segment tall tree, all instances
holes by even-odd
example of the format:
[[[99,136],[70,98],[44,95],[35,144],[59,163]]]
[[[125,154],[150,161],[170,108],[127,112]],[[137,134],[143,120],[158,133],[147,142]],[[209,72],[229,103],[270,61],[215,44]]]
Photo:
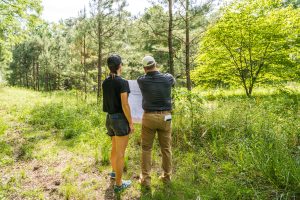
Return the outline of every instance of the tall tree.
[[[166,66],[164,69],[173,75],[175,75],[174,60],[174,37],[173,32],[174,28],[174,18],[173,14],[174,10],[174,0],[150,0],[153,6],[149,8],[146,12],[142,17],[140,26],[143,30],[143,34],[151,36],[145,38],[147,44],[151,46],[150,52],[159,59],[160,63],[163,65],[165,64],[165,60],[167,61]]]
[[[87,20],[86,8],[84,7],[83,11],[81,11],[81,15],[79,18],[78,30],[79,32],[80,50],[80,58],[83,71],[83,75],[84,87],[85,101],[87,98],[87,83],[88,79],[87,74],[88,76],[87,63],[87,41],[88,25],[89,22]]]
[[[168,38],[169,55],[169,64],[170,72],[173,76],[174,74],[174,63],[173,46],[173,0],[168,0],[169,6],[168,4],[169,17],[169,21]]]
[[[213,1],[209,0],[204,3],[191,0],[178,0],[178,7],[176,13],[178,17],[177,22],[178,20],[179,26],[184,31],[178,31],[175,35],[176,39],[180,41],[184,47],[181,51],[184,55],[180,57],[180,51],[175,54],[176,58],[180,61],[185,65],[186,88],[191,91],[192,85],[190,74],[191,68],[194,64],[196,52],[195,51],[197,45],[198,47],[199,40],[201,35],[204,31],[207,24],[207,20],[205,16],[210,10]]]
[[[186,34],[185,39],[185,54],[186,64],[185,62],[186,68],[186,81],[187,89],[190,90],[191,90],[192,85],[191,87],[190,69],[190,26],[189,11],[190,13],[189,7],[190,5],[189,0],[186,0],[185,9],[185,30]]]
[[[124,8],[126,5],[126,0],[91,0],[90,5],[91,9],[91,13],[94,18],[94,21],[93,25],[94,29],[92,33],[94,38],[95,38],[98,45],[98,62],[97,69],[98,67],[97,83],[98,81],[97,88],[97,99],[99,99],[101,92],[102,75],[103,59],[104,56],[103,53],[104,48],[110,40],[111,37],[118,31],[118,27],[120,27],[122,13]]]

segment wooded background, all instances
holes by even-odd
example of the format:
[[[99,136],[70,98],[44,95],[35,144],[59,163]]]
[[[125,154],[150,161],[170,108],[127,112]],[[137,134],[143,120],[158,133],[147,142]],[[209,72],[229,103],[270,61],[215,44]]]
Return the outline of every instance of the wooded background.
[[[108,74],[106,63],[107,56],[112,53],[117,53],[122,56],[124,63],[124,77],[128,79],[135,79],[143,73],[141,59],[147,54],[153,55],[159,64],[161,71],[173,74],[178,80],[178,86],[186,86],[190,91],[192,87],[211,88],[226,88],[243,87],[247,95],[251,96],[255,84],[278,84],[290,81],[299,81],[300,73],[300,41],[299,37],[300,23],[299,0],[243,0],[225,1],[209,0],[205,1],[195,0],[151,0],[151,6],[138,16],[133,16],[123,9],[127,6],[126,0],[91,0],[88,9],[83,7],[77,17],[63,20],[58,23],[48,23],[41,19],[40,15],[42,11],[41,0],[0,0],[0,61],[1,71],[10,85],[30,88],[47,91],[77,89],[85,92],[96,92],[100,97],[101,83]]]

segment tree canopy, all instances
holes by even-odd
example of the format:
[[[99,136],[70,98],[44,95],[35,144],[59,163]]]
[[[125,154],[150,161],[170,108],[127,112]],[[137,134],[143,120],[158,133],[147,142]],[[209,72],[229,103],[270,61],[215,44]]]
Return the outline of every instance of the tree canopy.
[[[26,33],[30,32],[35,25],[38,20],[39,22],[39,16],[42,10],[41,0],[1,0],[0,3],[0,70],[7,63],[11,60],[11,47],[17,44],[23,40],[26,35]]]

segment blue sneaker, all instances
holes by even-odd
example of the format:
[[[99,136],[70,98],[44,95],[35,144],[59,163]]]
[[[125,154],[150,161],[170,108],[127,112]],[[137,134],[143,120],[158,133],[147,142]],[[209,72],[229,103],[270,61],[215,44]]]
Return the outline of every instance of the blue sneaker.
[[[129,180],[123,180],[122,183],[122,185],[120,186],[115,185],[114,188],[114,192],[116,193],[120,193],[124,191],[126,189],[131,186],[132,182]]]
[[[108,175],[109,175],[111,179],[115,179],[116,177],[116,173],[112,171],[113,172],[108,173]]]

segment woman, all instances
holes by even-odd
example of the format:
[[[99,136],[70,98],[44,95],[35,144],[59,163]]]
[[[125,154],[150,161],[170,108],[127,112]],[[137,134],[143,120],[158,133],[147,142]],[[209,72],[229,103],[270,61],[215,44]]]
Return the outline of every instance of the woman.
[[[112,138],[111,163],[113,171],[110,174],[111,178],[115,178],[116,182],[114,188],[114,192],[120,192],[127,188],[131,185],[131,180],[122,180],[122,176],[124,165],[124,157],[129,138],[129,134],[134,132],[134,128],[131,116],[130,107],[128,103],[128,96],[130,92],[129,84],[127,80],[121,78],[122,66],[122,61],[120,55],[112,54],[107,60],[107,64],[110,70],[110,74],[104,81],[102,85],[103,91],[103,111],[108,113],[106,121],[106,126],[108,134]]]

